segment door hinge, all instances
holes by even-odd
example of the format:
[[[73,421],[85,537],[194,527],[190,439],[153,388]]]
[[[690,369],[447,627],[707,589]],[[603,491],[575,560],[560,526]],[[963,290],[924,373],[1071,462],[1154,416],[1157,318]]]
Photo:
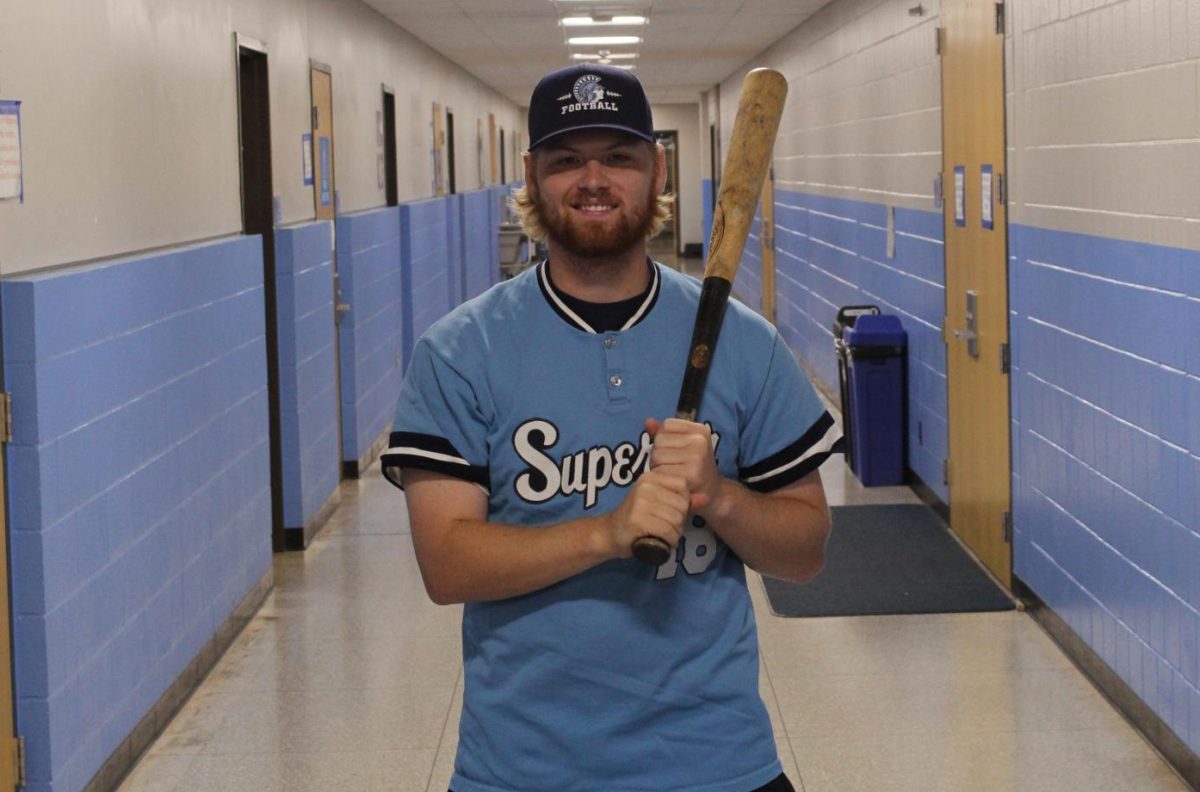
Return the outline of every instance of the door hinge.
[[[935,37],[936,35],[935,44],[936,54],[941,56],[944,52],[945,46],[945,35],[946,29],[943,27],[937,27],[935,31]]]
[[[948,458],[943,460],[942,468],[943,484],[948,487],[950,484],[950,464]]]
[[[1002,515],[1002,537],[1004,542],[1010,544],[1012,543],[1013,524],[1012,519],[1012,515],[1010,511],[1005,511]]]
[[[1002,374],[1009,374],[1011,369],[1011,350],[1009,342],[1004,342],[1000,344],[1000,368]]]
[[[25,745],[23,737],[18,736],[14,740],[14,746],[17,774],[17,781],[16,785],[19,789],[25,787],[27,783]]]
[[[940,330],[941,328],[941,339],[944,344],[948,344],[949,339],[948,338],[947,327],[948,329],[948,317],[944,316],[941,319]]]
[[[997,187],[997,201],[999,205],[1007,205],[1007,200],[1006,181],[1005,174],[1001,173],[996,175]]]
[[[312,128],[315,133],[319,126],[319,121],[318,106],[311,106],[312,124]]]
[[[933,195],[935,208],[940,209],[942,208],[944,199],[943,192],[943,180],[942,175],[940,172],[935,176],[933,188]]]
[[[995,3],[995,29],[997,34],[1002,35],[1006,34],[1005,13],[1005,5],[1002,1]]]
[[[11,396],[8,392],[0,393],[0,442],[8,443],[12,443],[13,439],[12,434],[12,417]]]

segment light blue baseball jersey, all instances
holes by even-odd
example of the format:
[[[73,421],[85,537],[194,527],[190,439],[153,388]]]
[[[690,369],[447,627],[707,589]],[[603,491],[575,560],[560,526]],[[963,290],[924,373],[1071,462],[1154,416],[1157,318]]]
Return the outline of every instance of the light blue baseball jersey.
[[[758,692],[759,659],[755,622],[742,563],[701,520],[694,520],[671,561],[656,569],[631,559],[609,561],[551,587],[503,601],[465,604],[463,618],[465,690],[453,787],[456,792],[667,792],[748,792],[781,773],[768,716]],[[634,478],[646,469],[651,445],[642,422],[673,416],[700,291],[699,282],[655,263],[647,299],[621,331],[596,333],[560,298],[543,263],[458,308],[428,330],[416,345],[399,401],[389,448],[383,456],[384,474],[398,485],[402,468],[434,470],[476,483],[488,492],[488,519],[538,530],[538,526],[610,511],[621,502]],[[698,418],[712,427],[720,473],[763,493],[793,483],[840,449],[840,432],[774,328],[739,302],[730,300]]]

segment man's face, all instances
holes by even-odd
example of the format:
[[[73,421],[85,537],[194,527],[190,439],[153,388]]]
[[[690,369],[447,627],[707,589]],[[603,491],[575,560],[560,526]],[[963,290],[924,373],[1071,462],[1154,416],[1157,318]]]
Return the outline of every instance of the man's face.
[[[627,134],[599,129],[565,134],[551,141],[526,157],[527,182],[551,241],[579,259],[604,259],[621,256],[644,241],[653,219],[656,201],[665,184],[665,162],[660,148]]]

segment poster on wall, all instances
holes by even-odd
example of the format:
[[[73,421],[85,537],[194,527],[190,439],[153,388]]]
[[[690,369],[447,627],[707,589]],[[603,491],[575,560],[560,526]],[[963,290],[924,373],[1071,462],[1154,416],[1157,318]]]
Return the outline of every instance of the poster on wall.
[[[302,134],[302,172],[303,184],[306,186],[312,186],[314,182],[313,167],[312,136],[310,132]]]
[[[994,228],[993,211],[993,165],[986,164],[981,166],[981,212],[982,228],[990,230]]]
[[[955,225],[959,227],[965,227],[966,223],[965,206],[965,167],[960,165],[954,167]]]
[[[331,179],[331,149],[330,138],[326,136],[318,137],[320,164],[320,205],[329,207],[333,201]]]
[[[23,185],[22,154],[20,128],[20,101],[0,100],[0,200],[9,200],[13,199],[23,202]]]

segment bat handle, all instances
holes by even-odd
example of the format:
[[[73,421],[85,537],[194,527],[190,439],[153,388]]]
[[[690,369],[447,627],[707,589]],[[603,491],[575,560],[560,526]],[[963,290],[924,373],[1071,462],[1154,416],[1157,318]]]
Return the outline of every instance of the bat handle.
[[[671,551],[669,545],[660,538],[653,536],[642,536],[633,543],[632,551],[635,558],[644,563],[654,566],[661,566],[669,559]]]
[[[707,378],[711,360],[718,340],[724,312],[731,289],[730,281],[721,277],[709,276],[704,280],[692,339],[675,417],[689,421],[695,421]],[[669,559],[671,550],[667,543],[655,536],[642,536],[633,543],[632,553],[639,561],[659,567]]]

